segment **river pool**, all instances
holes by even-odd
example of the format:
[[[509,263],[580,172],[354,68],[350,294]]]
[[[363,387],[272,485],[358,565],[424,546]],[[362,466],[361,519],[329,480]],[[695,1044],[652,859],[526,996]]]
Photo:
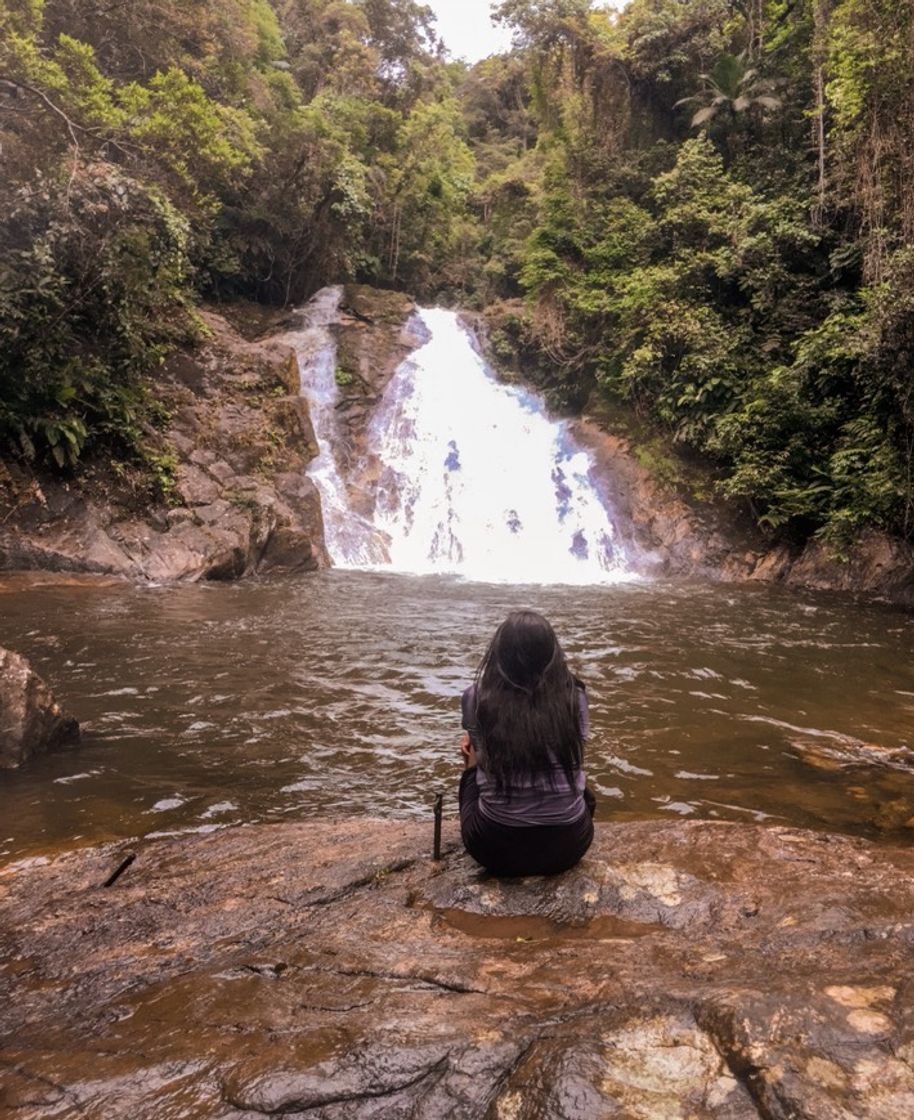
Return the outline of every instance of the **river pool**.
[[[914,774],[900,766],[856,766],[860,742],[890,749],[914,746],[914,617],[885,606],[770,587],[646,581],[587,587],[521,587],[473,583],[450,577],[328,570],[306,577],[150,588],[84,578],[9,576],[0,581],[0,642],[26,654],[85,728],[82,747],[36,760],[20,772],[0,773],[0,859],[73,844],[217,828],[244,822],[345,814],[430,818],[435,792],[446,790],[451,813],[459,770],[459,696],[496,624],[509,610],[530,605],[550,617],[574,666],[588,685],[592,717],[586,769],[598,796],[598,820],[687,817],[774,822],[897,838],[914,812]]]

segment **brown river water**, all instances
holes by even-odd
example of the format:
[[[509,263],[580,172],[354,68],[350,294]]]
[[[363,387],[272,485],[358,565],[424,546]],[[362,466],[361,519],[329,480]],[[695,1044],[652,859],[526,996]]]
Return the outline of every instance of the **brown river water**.
[[[638,582],[586,587],[518,587],[467,582],[454,578],[336,570],[298,578],[157,588],[94,580],[9,576],[0,580],[0,642],[27,655],[85,729],[82,747],[37,760],[21,772],[0,773],[0,860],[5,862],[61,846],[219,828],[236,823],[350,814],[429,819],[434,793],[446,790],[446,811],[453,815],[459,767],[459,698],[493,629],[509,610],[530,605],[550,617],[575,668],[588,685],[593,720],[586,761],[601,820],[683,817],[774,822],[896,839],[914,833],[914,773],[892,756],[879,768],[859,764],[860,742],[890,751],[914,747],[914,616],[881,605],[762,586],[726,586],[687,582]]]

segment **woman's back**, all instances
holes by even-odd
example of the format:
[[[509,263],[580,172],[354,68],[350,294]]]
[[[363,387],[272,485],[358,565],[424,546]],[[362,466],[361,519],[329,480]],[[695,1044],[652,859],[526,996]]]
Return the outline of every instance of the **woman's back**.
[[[462,746],[468,763],[460,787],[462,837],[469,853],[491,871],[504,875],[549,874],[564,870],[579,860],[592,840],[593,799],[587,790],[583,769],[583,745],[589,726],[585,688],[571,673],[549,622],[536,612],[522,611],[511,614],[498,629],[480,664],[475,681],[462,695],[462,722],[467,735]]]
[[[550,753],[548,767],[515,772],[509,781],[500,783],[487,773],[484,750],[476,718],[477,685],[472,685],[462,694],[462,726],[469,734],[477,753],[476,783],[478,787],[480,812],[491,820],[511,826],[558,825],[573,824],[585,811],[584,793],[586,782],[582,767],[574,768],[570,777],[554,753]],[[582,742],[586,737],[588,725],[586,692],[581,684],[576,689]]]

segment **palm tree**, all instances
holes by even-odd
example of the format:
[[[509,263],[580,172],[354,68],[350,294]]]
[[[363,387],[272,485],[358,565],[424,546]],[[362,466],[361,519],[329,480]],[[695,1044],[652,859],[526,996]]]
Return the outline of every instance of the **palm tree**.
[[[708,126],[723,110],[733,117],[756,108],[766,111],[781,108],[782,101],[771,93],[772,82],[761,77],[757,69],[748,65],[744,55],[722,54],[709,73],[699,75],[705,84],[698,93],[677,102],[676,107],[690,103],[702,103],[702,107],[692,116],[691,127]]]

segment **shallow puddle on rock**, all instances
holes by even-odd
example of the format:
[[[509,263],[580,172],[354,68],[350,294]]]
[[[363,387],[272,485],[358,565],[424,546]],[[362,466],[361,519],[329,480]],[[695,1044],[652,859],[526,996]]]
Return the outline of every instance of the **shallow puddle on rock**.
[[[242,964],[230,973],[195,973],[173,978],[122,999],[108,1009],[111,1021],[109,1037],[125,1052],[154,1052],[165,1060],[181,1060],[186,1050],[188,1008],[193,1008],[200,1025],[196,1034],[197,1044],[211,1057],[237,1054],[239,1036],[263,1036],[268,1049],[281,1037],[288,1055],[310,1067],[348,1053],[353,1041],[345,1025],[325,1022],[327,1013],[345,1009],[353,1002],[352,991],[358,992],[356,1002],[367,1002],[373,993],[363,978],[353,980],[335,975],[317,976],[312,973],[286,982],[282,978],[297,971],[293,968],[282,968],[278,977],[268,970],[276,965],[247,965]]]
[[[491,915],[474,913],[454,908],[433,910],[434,918],[440,923],[459,932],[477,938],[511,940],[519,943],[526,942],[581,940],[619,940],[646,936],[663,929],[659,925],[633,922],[612,916],[600,916],[583,923],[562,922],[541,916]]]

